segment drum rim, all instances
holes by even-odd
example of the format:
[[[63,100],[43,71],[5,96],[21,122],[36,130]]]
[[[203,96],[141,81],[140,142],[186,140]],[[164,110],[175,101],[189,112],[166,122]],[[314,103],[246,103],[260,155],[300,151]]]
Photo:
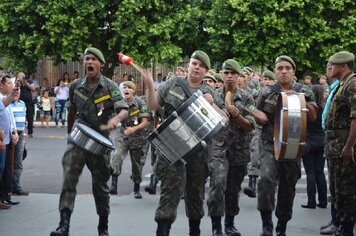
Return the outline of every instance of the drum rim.
[[[281,132],[279,128],[280,112],[284,112],[283,117],[284,122],[285,126],[284,125],[284,130],[288,130],[288,111],[281,111],[283,107],[288,107],[288,96],[285,92],[281,92],[278,98],[276,106],[277,108],[275,112],[274,119],[274,153],[276,160],[285,160],[285,158],[287,147],[287,143],[286,143],[288,139],[287,132],[283,132],[281,147],[279,150],[279,133]],[[299,93],[295,95],[297,95],[300,102],[301,116],[301,129],[299,143],[298,151],[297,151],[295,159],[299,159],[304,155],[305,149],[303,145],[300,145],[305,143],[306,139],[306,135],[307,131],[306,132],[307,122],[306,103],[304,93]]]
[[[79,130],[85,134],[88,138],[92,139],[100,144],[101,144],[106,147],[113,150],[114,149],[114,145],[110,140],[110,139],[106,137],[94,129],[85,124],[81,123],[78,122],[75,126],[74,128],[78,128],[78,130]],[[96,136],[93,137],[83,128],[87,127],[93,130],[98,134],[104,138],[109,142],[109,144],[105,143],[97,138]]]

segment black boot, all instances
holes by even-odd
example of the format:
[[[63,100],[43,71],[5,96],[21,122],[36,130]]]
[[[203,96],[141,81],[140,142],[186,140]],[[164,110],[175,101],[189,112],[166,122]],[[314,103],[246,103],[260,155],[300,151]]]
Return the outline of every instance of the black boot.
[[[213,217],[212,215],[211,219],[212,223],[212,234],[213,232],[212,236],[223,236],[222,229],[221,221],[221,217],[219,216]]]
[[[159,220],[161,221],[157,221],[157,227],[156,236],[169,236],[169,234],[172,222],[167,220]]]
[[[117,191],[118,179],[118,175],[114,175],[113,173],[112,178],[112,180],[110,190],[110,194],[115,194],[119,193]]]
[[[251,176],[253,175],[249,176],[249,184],[248,188],[244,188],[244,195],[245,193],[248,197],[252,198],[255,198],[256,196],[256,188],[257,176]]]
[[[268,211],[260,211],[263,227],[263,231],[261,235],[262,236],[273,236],[273,225],[272,216],[272,212]]]
[[[68,236],[69,234],[69,227],[70,223],[71,211],[68,209],[66,208],[60,211],[60,220],[59,225],[56,230],[51,232],[50,236]]]
[[[286,222],[279,220],[278,220],[276,228],[276,235],[279,236],[286,236],[286,232],[287,222]]]
[[[200,219],[198,220],[193,219],[189,219],[189,236],[200,236]]]
[[[225,232],[227,236],[241,236],[241,233],[235,228],[234,223],[234,216],[230,216],[226,215],[225,218]]]
[[[109,236],[108,229],[108,216],[99,216],[98,234],[100,236]]]
[[[149,193],[150,194],[156,194],[156,186],[158,181],[155,175],[153,174],[151,174],[150,179],[150,181],[149,186],[147,186],[145,187],[145,191]]]
[[[354,224],[352,223],[341,223],[340,226],[339,226],[337,231],[334,236],[351,236],[355,235],[353,233]]]
[[[134,198],[137,199],[141,199],[142,197],[142,195],[140,193],[140,185],[139,183],[135,183],[134,186]]]

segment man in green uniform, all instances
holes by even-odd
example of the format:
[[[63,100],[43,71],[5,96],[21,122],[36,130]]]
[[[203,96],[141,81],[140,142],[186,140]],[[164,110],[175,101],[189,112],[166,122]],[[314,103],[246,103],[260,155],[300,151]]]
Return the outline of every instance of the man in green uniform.
[[[215,85],[215,89],[218,89],[223,87],[224,85],[224,81],[223,76],[219,73],[214,73],[213,75],[217,81]]]
[[[296,70],[296,66],[294,62],[290,57],[284,55],[277,58],[275,62],[275,74],[277,81],[274,85],[262,88],[257,101],[257,109],[263,112],[265,115],[263,119],[255,118],[256,122],[262,125],[262,139],[263,149],[261,150],[260,167],[261,175],[258,184],[258,210],[260,211],[263,225],[263,236],[273,235],[273,231],[272,212],[275,207],[275,194],[278,184],[278,190],[276,211],[276,215],[278,219],[276,230],[278,236],[282,236],[286,235],[287,222],[292,218],[292,208],[295,195],[295,187],[298,180],[301,176],[301,171],[300,160],[293,159],[280,161],[276,160],[274,154],[273,134],[274,132],[274,117],[278,98],[281,92],[289,94],[295,94],[300,91],[305,94],[306,105],[308,110],[308,119],[312,121],[316,119],[316,104],[314,95],[311,89],[292,80]]]
[[[261,140],[261,136],[262,128],[260,125],[256,125],[255,129],[251,132],[251,139],[250,146],[251,160],[249,164],[248,165],[248,170],[249,182],[248,187],[244,188],[244,193],[248,196],[252,198],[256,198],[256,189],[257,179],[260,175],[260,160]],[[266,70],[265,70],[262,75],[263,83],[264,86],[268,86],[273,84],[275,80],[275,77],[272,71]]]
[[[135,84],[131,81],[126,81],[123,85],[123,93],[124,100],[128,105],[129,118],[122,123],[122,126],[112,132],[113,140],[115,140],[115,150],[111,154],[111,164],[113,168],[112,181],[110,189],[110,193],[117,194],[117,187],[118,177],[121,173],[123,162],[128,153],[130,153],[132,172],[131,178],[134,183],[134,198],[141,200],[142,196],[140,193],[140,184],[142,181],[142,170],[146,160],[148,142],[146,139],[146,134],[145,129],[149,125],[148,120],[149,116],[148,109],[145,102],[137,96],[134,96],[136,88]]]
[[[156,232],[157,236],[164,236],[169,235],[171,225],[176,218],[178,205],[183,194],[186,206],[186,214],[189,219],[189,236],[200,236],[200,221],[204,214],[203,206],[205,182],[208,175],[207,156],[207,148],[204,148],[185,160],[186,164],[180,160],[172,165],[159,153],[156,168],[156,173],[158,178],[161,182],[161,194],[158,208],[156,209],[155,220],[158,225]],[[218,108],[224,107],[223,103],[218,97],[214,90],[202,81],[210,66],[210,60],[208,56],[205,52],[199,50],[194,52],[191,56],[188,68],[188,75],[184,78],[175,77],[168,80],[157,91],[157,95],[155,92],[151,73],[148,71],[142,74],[145,83],[148,89],[147,103],[150,109],[156,111],[162,106],[164,110],[164,119],[170,115],[196,91],[199,89],[203,92],[203,97],[216,109],[220,112],[225,113]]]
[[[113,129],[128,116],[128,106],[122,99],[118,86],[112,81],[105,77],[101,73],[101,69],[105,61],[104,57],[100,50],[90,47],[85,50],[84,55],[84,64],[86,71],[86,75],[84,78],[75,80],[70,88],[68,123],[68,133],[71,132],[74,122],[77,122],[85,125],[100,133],[107,138],[109,135],[109,129]],[[63,182],[59,205],[60,215],[60,221],[57,229],[51,232],[51,236],[65,236],[69,234],[70,217],[74,207],[76,192],[76,185],[85,164],[91,172],[92,176],[93,193],[95,200],[97,213],[99,216],[99,223],[98,228],[99,236],[104,236],[108,235],[108,216],[110,211],[109,202],[109,190],[107,183],[110,177],[110,164],[109,155],[98,156],[93,154],[71,142],[70,142],[67,147],[62,160],[63,170]],[[101,127],[107,125],[106,129],[101,130]]]
[[[213,138],[211,148],[209,160],[210,184],[210,188],[207,203],[209,210],[209,214],[212,220],[212,224],[213,236],[222,236],[221,217],[225,215],[225,233],[229,236],[241,236],[240,232],[234,227],[234,217],[239,214],[239,193],[241,189],[241,184],[247,171],[247,164],[250,160],[249,141],[249,134],[255,125],[254,119],[245,109],[245,107],[255,107],[252,95],[241,89],[237,88],[236,82],[238,77],[244,75],[238,62],[230,58],[224,62],[222,67],[223,71],[224,87],[217,90],[218,93],[222,100],[230,100],[225,102],[226,108],[230,117],[230,127],[222,130]],[[225,95],[231,92],[231,97]]]
[[[351,52],[343,51],[335,54],[328,59],[331,68],[330,76],[339,79],[340,82],[332,100],[327,115],[325,125],[326,138],[325,155],[330,158],[330,168],[329,172],[330,178],[330,190],[336,209],[336,217],[340,225],[335,235],[338,236],[353,236],[353,230],[356,220],[356,164],[355,162],[356,150],[356,75],[353,73],[355,56]]]

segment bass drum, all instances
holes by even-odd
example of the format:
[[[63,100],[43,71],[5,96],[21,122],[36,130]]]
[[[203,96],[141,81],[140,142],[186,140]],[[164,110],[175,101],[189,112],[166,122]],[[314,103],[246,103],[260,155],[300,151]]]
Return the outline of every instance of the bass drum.
[[[202,149],[206,145],[205,142],[220,130],[226,124],[227,120],[214,109],[204,98],[202,92],[199,90],[188,99],[171,115],[157,128],[147,138],[164,157],[171,164],[172,164]]]
[[[304,153],[306,145],[307,119],[307,111],[306,104],[304,94],[300,93],[291,95],[281,92],[277,102],[274,124],[274,151],[276,160],[297,159],[301,158]]]

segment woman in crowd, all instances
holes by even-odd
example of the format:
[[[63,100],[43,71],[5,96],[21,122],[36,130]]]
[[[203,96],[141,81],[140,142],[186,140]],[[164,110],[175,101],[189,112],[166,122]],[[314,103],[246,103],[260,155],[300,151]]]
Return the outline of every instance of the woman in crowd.
[[[54,90],[55,96],[56,94],[55,101],[55,111],[56,109],[55,116],[55,123],[57,128],[58,128],[59,118],[61,118],[62,126],[63,127],[64,127],[66,120],[66,103],[69,97],[69,87],[70,85],[69,74],[70,73],[66,72],[63,74],[63,78],[58,81],[57,85]]]

